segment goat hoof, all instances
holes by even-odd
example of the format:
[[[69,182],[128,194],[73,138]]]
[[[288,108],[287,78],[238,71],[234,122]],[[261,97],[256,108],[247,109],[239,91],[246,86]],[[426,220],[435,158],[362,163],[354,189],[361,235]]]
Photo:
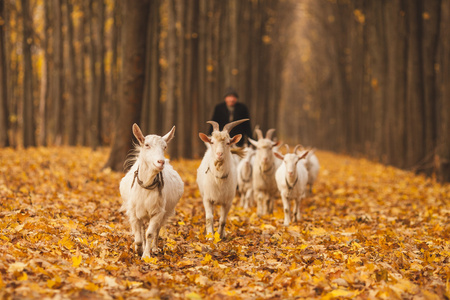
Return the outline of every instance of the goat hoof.
[[[143,249],[142,244],[136,244],[135,246],[135,250],[138,254],[140,257],[143,253]]]
[[[155,247],[151,249],[151,252],[155,254],[157,254],[161,252],[161,249],[157,247]]]

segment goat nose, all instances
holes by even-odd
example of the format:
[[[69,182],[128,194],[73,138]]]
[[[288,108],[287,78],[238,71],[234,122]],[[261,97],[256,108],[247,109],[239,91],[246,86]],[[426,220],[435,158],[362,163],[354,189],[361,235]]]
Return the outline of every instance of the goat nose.
[[[217,152],[217,156],[221,157],[222,155],[223,157],[223,152]]]
[[[163,160],[158,160],[157,162],[162,165],[164,165],[165,161]]]

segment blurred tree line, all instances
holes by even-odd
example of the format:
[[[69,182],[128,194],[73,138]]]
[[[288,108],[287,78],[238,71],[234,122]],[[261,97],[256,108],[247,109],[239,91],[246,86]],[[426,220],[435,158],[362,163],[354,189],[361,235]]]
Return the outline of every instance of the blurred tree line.
[[[205,151],[197,132],[207,130],[206,122],[211,116],[214,105],[222,101],[222,93],[227,86],[235,87],[242,101],[249,107],[253,125],[260,125],[262,130],[276,128],[279,139],[292,144],[297,143],[354,155],[362,155],[405,169],[433,174],[445,181],[450,181],[450,146],[448,142],[450,119],[450,0],[226,0],[17,0],[0,0],[0,146],[36,146],[57,145],[112,146],[112,152],[107,165],[118,171],[130,147],[132,122],[138,122],[145,133],[163,134],[176,124],[176,136],[169,148],[171,157],[199,157]]]
[[[198,137],[198,132],[207,130],[206,122],[212,115],[214,105],[223,100],[222,95],[227,86],[232,86],[239,92],[240,100],[248,105],[252,115],[253,124],[260,123],[266,128],[276,126],[276,104],[280,91],[282,62],[287,50],[282,46],[286,37],[282,29],[289,21],[290,13],[295,5],[294,1],[248,0],[152,0],[48,0],[0,0],[1,40],[1,75],[0,146],[83,145],[93,147],[123,142],[121,147],[114,147],[116,156],[109,164],[119,170],[131,142],[131,122],[138,122],[145,133],[162,133],[177,125],[176,138],[169,149],[171,157],[199,157],[205,150]]]
[[[404,169],[436,175],[442,181],[450,182],[450,0],[421,0],[413,1],[391,0],[304,0],[298,7],[298,16],[292,28],[292,36],[299,37],[291,49],[283,77],[282,102],[279,113],[287,121],[279,123],[279,129],[285,141],[296,141],[295,137],[299,137],[302,143],[320,148],[357,155],[363,155]]]

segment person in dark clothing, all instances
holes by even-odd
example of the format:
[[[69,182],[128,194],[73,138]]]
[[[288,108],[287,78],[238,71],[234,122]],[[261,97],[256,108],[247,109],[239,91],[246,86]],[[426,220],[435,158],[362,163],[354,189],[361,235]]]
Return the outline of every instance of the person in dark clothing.
[[[212,119],[212,121],[218,122],[220,130],[222,130],[225,124],[238,120],[243,119],[250,118],[248,109],[246,105],[242,103],[238,102],[238,94],[232,87],[228,87],[224,94],[224,102],[219,104],[215,107]],[[243,146],[246,141],[247,143],[247,138],[252,138],[252,132],[251,128],[250,121],[246,121],[231,130],[230,135],[231,137],[241,133],[243,137],[237,144],[237,146]],[[211,125],[209,132],[210,135],[213,129]]]

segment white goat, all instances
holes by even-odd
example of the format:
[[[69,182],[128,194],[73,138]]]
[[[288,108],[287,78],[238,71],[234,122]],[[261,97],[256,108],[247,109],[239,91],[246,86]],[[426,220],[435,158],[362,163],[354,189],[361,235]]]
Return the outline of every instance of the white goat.
[[[253,182],[253,193],[257,203],[257,215],[261,217],[266,214],[272,214],[273,212],[275,198],[277,195],[278,191],[275,179],[275,172],[281,163],[281,161],[275,158],[272,148],[278,146],[280,142],[273,142],[271,139],[273,133],[276,129],[268,129],[265,139],[263,136],[261,130],[255,128],[258,138],[258,142],[249,138],[250,143],[256,147],[255,161],[254,162],[252,184]]]
[[[319,161],[316,155],[315,154],[315,149],[307,150],[303,148],[302,149],[297,151],[297,154],[301,156],[304,152],[308,152],[307,156],[306,156],[305,160],[302,160],[302,162],[305,166],[308,172],[308,181],[309,193],[312,194],[312,187],[315,182],[317,179],[320,167]]]
[[[175,207],[183,193],[184,189],[184,184],[180,176],[169,163],[169,160],[165,159],[164,154],[167,144],[174,137],[175,126],[163,137],[156,135],[148,135],[144,137],[138,125],[134,123],[132,130],[139,143],[136,147],[136,154],[129,158],[126,163],[133,164],[131,168],[120,182],[120,192],[124,201],[121,210],[126,212],[135,238],[135,249],[142,258],[150,257],[150,252],[158,252],[157,244],[160,230],[169,217],[174,214]],[[145,232],[144,223],[148,223],[148,227]]]
[[[253,202],[253,186],[252,182],[253,170],[253,166],[255,151],[250,146],[245,148],[246,153],[244,158],[240,161],[237,167],[238,179],[238,190],[240,194],[240,206],[246,209],[254,205]]]
[[[304,152],[301,156],[297,155],[296,152],[299,146],[295,146],[294,153],[288,153],[283,155],[277,152],[274,153],[276,157],[283,160],[283,162],[276,172],[275,176],[278,188],[280,192],[283,204],[284,214],[284,225],[287,226],[291,223],[290,208],[290,200],[294,200],[294,221],[300,221],[300,201],[305,197],[308,178],[308,173],[303,163],[297,163],[308,155],[308,151]]]
[[[209,137],[203,133],[199,133],[200,139],[208,145],[205,154],[197,171],[197,182],[203,201],[206,217],[206,234],[214,235],[214,222],[213,218],[214,210],[214,205],[218,205],[221,207],[218,233],[222,239],[225,233],[224,227],[226,223],[226,219],[236,193],[237,181],[237,175],[235,162],[233,160],[231,150],[231,146],[237,143],[242,137],[241,133],[230,139],[229,133],[231,129],[243,122],[249,119],[243,119],[226,124],[221,132],[218,123],[211,121],[206,122],[213,126],[213,131],[211,137]]]

